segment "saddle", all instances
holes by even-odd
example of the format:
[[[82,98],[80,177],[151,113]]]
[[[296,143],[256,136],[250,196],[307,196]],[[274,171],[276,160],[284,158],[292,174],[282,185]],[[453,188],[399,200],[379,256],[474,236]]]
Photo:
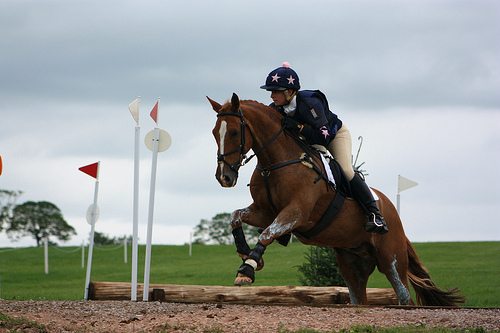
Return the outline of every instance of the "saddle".
[[[335,191],[340,192],[344,195],[350,197],[351,193],[349,182],[342,168],[339,164],[325,147],[320,145],[312,145],[311,149],[318,152],[322,157],[324,164],[325,169],[327,173],[329,181],[334,187]],[[327,172],[330,171],[330,174]]]

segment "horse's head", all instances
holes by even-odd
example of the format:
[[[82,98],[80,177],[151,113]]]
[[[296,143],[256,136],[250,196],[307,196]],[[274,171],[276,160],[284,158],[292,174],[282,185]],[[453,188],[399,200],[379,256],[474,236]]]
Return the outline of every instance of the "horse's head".
[[[213,108],[217,113],[217,122],[212,132],[217,143],[218,147],[218,164],[215,177],[223,187],[232,187],[236,185],[238,175],[238,171],[246,158],[246,153],[250,150],[252,142],[252,137],[243,117],[239,99],[237,95],[233,93],[231,102],[221,105],[207,97]]]

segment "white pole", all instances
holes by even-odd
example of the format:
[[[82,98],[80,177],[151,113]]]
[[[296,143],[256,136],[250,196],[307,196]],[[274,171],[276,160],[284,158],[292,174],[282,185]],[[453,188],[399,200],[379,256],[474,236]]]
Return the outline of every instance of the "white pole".
[[[192,256],[192,242],[193,234],[194,233],[190,232],[190,236],[189,251],[189,256]]]
[[[139,199],[139,186],[140,154],[140,135],[139,116],[140,96],[130,104],[129,109],[136,123],[135,131],[134,156],[134,183],[133,206],[133,228],[132,251],[132,276],[131,301],[137,301],[137,278],[138,256],[138,221]]]
[[[160,130],[157,122],[154,131],[153,151],[152,160],[152,166],[151,173],[150,192],[149,205],[148,218],[148,222],[147,239],[146,248],[145,265],[144,280],[143,301],[149,301],[149,284],[150,274],[151,254],[152,238],[152,234],[154,211],[155,187],[156,183],[157,163],[158,152],[159,142],[159,136]]]
[[[397,212],[399,216],[400,214],[400,193],[398,190],[397,197]]]
[[[85,253],[85,249],[84,240],[82,240],[82,262],[81,264],[83,269],[84,267],[84,263]]]
[[[139,199],[139,170],[140,162],[139,164],[140,140],[140,127],[136,125],[135,130],[135,137],[134,160],[134,188],[133,211],[133,233],[132,256],[132,280],[131,301],[137,301],[137,281],[138,259],[138,221]]]
[[[85,287],[84,299],[88,301],[89,292],[89,288],[91,272],[91,268],[93,252],[94,238],[95,226],[97,214],[97,202],[98,196],[99,180],[100,162],[98,162],[97,173],[95,184],[94,198],[92,215],[92,219],[90,237],[88,253],[87,264],[87,269]]]
[[[45,237],[44,242],[44,250],[45,268],[45,274],[49,274],[49,265],[48,248],[48,237]]]
[[[94,238],[95,226],[95,222],[94,220],[91,226],[91,229],[89,237],[90,238],[89,243],[88,255],[87,262],[87,271],[86,276],[85,289],[84,300],[88,300],[89,292],[89,288],[91,272],[91,267],[93,252]]]
[[[157,126],[154,131],[153,153],[152,164],[150,191],[149,209],[148,218],[147,243],[146,244],[145,269],[144,280],[143,301],[148,301],[149,295],[149,285],[150,271],[151,255],[152,237],[152,233],[154,210],[155,188],[157,168],[158,145],[159,139],[159,129]]]
[[[128,260],[127,255],[128,257],[127,253],[127,250],[128,244],[126,236],[125,237],[123,242],[124,248],[124,263],[127,264]]]

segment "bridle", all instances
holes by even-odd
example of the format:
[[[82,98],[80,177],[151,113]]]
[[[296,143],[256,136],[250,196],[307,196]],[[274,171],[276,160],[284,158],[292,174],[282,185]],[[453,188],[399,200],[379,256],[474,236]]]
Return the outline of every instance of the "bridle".
[[[240,124],[241,142],[239,147],[226,153],[220,154],[218,151],[217,156],[217,161],[223,163],[229,167],[232,171],[238,174],[239,168],[247,163],[261,151],[277,138],[283,131],[285,127],[283,127],[267,142],[259,149],[250,156],[248,158],[245,153],[246,135],[247,126],[253,139],[255,139],[254,135],[247,123],[245,121],[242,111],[240,106],[238,113],[234,112],[222,112],[217,114],[217,117],[224,116],[234,116],[240,118]],[[240,158],[238,162],[234,164],[231,164],[225,160],[225,157],[238,152],[240,153]]]
[[[245,151],[246,137],[245,128],[246,130],[247,125],[244,119],[241,108],[240,108],[238,113],[232,112],[226,112],[218,113],[216,117],[225,116],[235,116],[239,118],[241,123],[241,131],[240,129],[241,137],[241,142],[239,147],[226,153],[220,154],[220,152],[217,153],[217,161],[222,162],[230,168],[234,172],[237,174],[239,170],[239,168],[248,162]],[[240,151],[240,158],[237,163],[231,164],[225,160],[225,157],[237,152]],[[253,133],[250,131],[251,134],[253,138]]]

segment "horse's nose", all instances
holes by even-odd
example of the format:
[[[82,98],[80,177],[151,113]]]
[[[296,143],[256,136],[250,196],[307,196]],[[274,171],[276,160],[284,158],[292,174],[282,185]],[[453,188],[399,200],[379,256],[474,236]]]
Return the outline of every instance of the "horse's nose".
[[[236,184],[236,180],[237,178],[229,174],[223,174],[219,176],[216,175],[216,177],[222,187],[232,187]]]
[[[233,187],[234,183],[233,177],[232,177],[229,175],[222,175],[221,179],[220,177],[220,182],[222,186],[227,187]]]
[[[233,187],[236,185],[238,177],[238,172],[228,168],[217,168],[217,170],[215,176],[217,180],[223,188],[224,187]]]
[[[234,178],[228,175],[224,175],[223,178],[223,180],[224,184],[228,187],[230,187],[234,186]]]

